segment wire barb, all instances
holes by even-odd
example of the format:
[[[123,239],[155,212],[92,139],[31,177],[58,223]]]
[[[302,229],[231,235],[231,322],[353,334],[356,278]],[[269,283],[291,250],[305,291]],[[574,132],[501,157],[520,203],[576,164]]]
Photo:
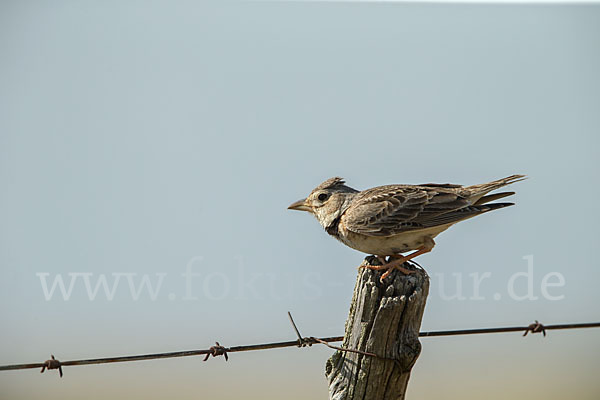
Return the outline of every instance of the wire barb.
[[[41,373],[45,372],[46,369],[50,370],[53,369],[58,369],[59,373],[59,375],[61,378],[63,377],[62,366],[60,361],[56,359],[54,355],[51,355],[51,359],[47,360],[44,362],[40,372]]]
[[[544,325],[538,322],[540,321],[536,320],[535,321],[535,322],[529,325],[528,326],[525,331],[523,335],[523,336],[527,336],[527,335],[530,331],[532,334],[537,333],[543,333],[544,338],[546,335],[546,330]]]
[[[312,346],[313,343],[308,340],[308,338],[303,338],[298,329],[296,325],[290,312],[289,310],[287,313],[290,321],[297,335],[298,339],[298,347]]]
[[[219,342],[215,342],[216,344],[215,346],[211,346],[208,351],[209,351],[206,355],[203,361],[207,361],[208,360],[210,356],[215,357],[223,355],[225,359],[225,361],[228,361],[228,356],[227,352],[230,350],[220,345]]]

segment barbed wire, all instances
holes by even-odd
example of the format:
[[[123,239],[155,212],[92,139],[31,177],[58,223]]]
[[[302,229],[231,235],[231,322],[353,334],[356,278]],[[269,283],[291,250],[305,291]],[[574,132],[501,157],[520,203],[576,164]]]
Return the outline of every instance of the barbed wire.
[[[302,337],[289,311],[288,316],[298,338],[298,340],[227,347],[221,346],[217,341],[215,346],[205,349],[159,353],[87,359],[60,361],[51,354],[51,359],[41,363],[36,363],[5,365],[0,366],[0,371],[33,369],[34,368],[41,368],[41,372],[53,369],[59,370],[59,376],[63,376],[62,367],[123,362],[205,355],[204,362],[211,356],[216,357],[221,355],[228,361],[228,353],[274,349],[278,348],[311,346],[315,344],[323,344],[338,351],[353,352],[373,357],[384,358],[375,354],[331,345],[329,343],[343,341],[344,336],[326,337]],[[419,337],[435,337],[480,334],[515,332],[523,332],[523,337],[530,333],[541,333],[546,337],[546,331],[553,330],[591,328],[600,327],[600,322],[566,324],[544,325],[537,321],[527,326],[520,326],[488,328],[419,332]]]

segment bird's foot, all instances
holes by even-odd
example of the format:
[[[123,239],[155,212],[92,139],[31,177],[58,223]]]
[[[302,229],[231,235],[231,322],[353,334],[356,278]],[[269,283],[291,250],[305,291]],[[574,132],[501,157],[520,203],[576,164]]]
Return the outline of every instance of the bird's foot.
[[[387,270],[380,279],[381,282],[395,269],[399,270],[405,274],[416,272],[414,271],[405,269],[401,266],[406,262],[409,261],[416,257],[420,255],[425,254],[431,251],[435,245],[434,240],[430,237],[424,237],[424,244],[412,253],[405,256],[399,255],[394,255],[390,256],[387,264],[384,264]],[[395,261],[391,261],[392,258],[395,258]],[[381,259],[378,255],[378,258],[381,262]],[[411,271],[407,272],[404,271]]]
[[[406,257],[400,256],[395,256],[393,261],[390,260],[386,262],[384,257],[376,256],[378,260],[383,264],[381,265],[363,265],[358,268],[361,269],[369,269],[379,271],[385,271],[380,278],[380,280],[383,284],[384,279],[388,277],[392,272],[392,271],[397,270],[406,275],[415,273],[416,271],[405,268],[402,266],[407,259]]]

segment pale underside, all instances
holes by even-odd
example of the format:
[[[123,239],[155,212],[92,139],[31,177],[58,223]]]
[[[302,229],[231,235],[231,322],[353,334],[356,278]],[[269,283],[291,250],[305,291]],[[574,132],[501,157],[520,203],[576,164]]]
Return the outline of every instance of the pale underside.
[[[346,229],[340,229],[340,235],[336,237],[346,245],[361,252],[381,256],[388,256],[406,252],[418,249],[424,246],[426,238],[432,239],[442,232],[454,224],[446,224],[442,225],[418,230],[414,230],[388,236],[372,236],[355,233]]]

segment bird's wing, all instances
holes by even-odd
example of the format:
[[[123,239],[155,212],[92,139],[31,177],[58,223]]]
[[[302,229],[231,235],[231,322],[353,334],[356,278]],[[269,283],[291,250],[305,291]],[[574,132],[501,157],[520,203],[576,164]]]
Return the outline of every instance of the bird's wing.
[[[469,193],[457,185],[431,185],[425,186],[397,185],[389,185],[370,189],[359,193],[342,216],[341,223],[350,231],[371,236],[389,236],[404,232],[422,229],[457,222],[488,210],[490,207],[473,207],[468,199]]]

